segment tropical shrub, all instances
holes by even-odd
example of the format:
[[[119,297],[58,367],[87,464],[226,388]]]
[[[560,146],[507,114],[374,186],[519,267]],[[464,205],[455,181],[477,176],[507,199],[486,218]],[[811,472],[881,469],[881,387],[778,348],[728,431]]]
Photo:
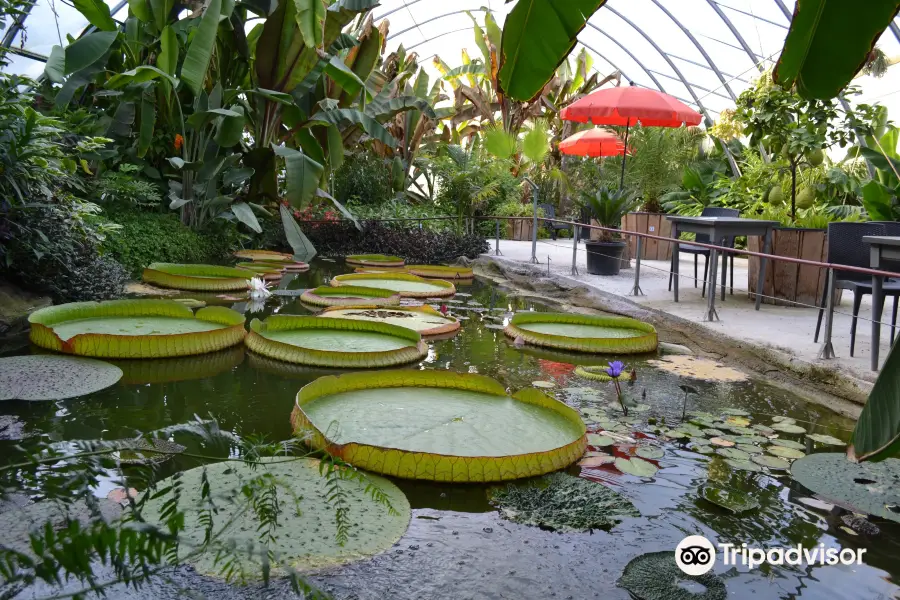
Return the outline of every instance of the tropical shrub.
[[[398,219],[422,219],[422,221],[404,223],[408,227],[420,227],[434,231],[446,231],[453,215],[448,215],[438,207],[431,203],[416,204],[408,201],[401,197],[397,197],[379,205],[355,204],[351,203],[347,207],[359,220]],[[440,220],[424,220],[440,218]]]
[[[393,197],[391,166],[382,158],[371,152],[359,152],[345,156],[343,163],[334,173],[333,192],[334,197],[344,204],[351,204],[358,206],[378,205],[389,200]]]
[[[627,189],[617,190],[612,190],[602,185],[595,194],[586,194],[582,196],[583,205],[591,210],[594,217],[601,226],[609,228],[619,228],[625,215],[635,209],[641,201],[633,191]],[[607,231],[600,231],[600,241],[611,241],[621,236]]]
[[[158,186],[141,178],[137,173],[142,169],[136,165],[124,163],[116,171],[107,171],[93,183],[98,202],[108,206],[113,205],[118,206],[144,208],[150,210],[157,210],[161,207],[163,198]]]
[[[133,210],[114,210],[109,217],[122,228],[107,236],[102,245],[106,252],[121,263],[133,277],[139,277],[144,267],[154,262],[218,264],[229,258],[238,241],[238,234],[234,229],[221,224],[214,224],[199,232],[181,223],[177,216],[171,213],[152,213]]]
[[[58,203],[17,211],[14,220],[7,222],[13,234],[6,247],[5,265],[0,272],[24,287],[48,294],[59,302],[114,299],[122,294],[127,275],[126,269],[113,258],[101,253],[102,244],[116,228],[99,217],[99,206],[68,197]]]

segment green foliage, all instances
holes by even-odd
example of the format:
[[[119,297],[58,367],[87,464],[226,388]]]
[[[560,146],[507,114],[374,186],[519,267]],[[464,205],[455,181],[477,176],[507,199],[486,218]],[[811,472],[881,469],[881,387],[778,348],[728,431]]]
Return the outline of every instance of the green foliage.
[[[518,200],[509,200],[498,205],[492,212],[498,216],[517,217],[532,217],[534,212],[532,203],[524,203]],[[545,217],[544,210],[541,208],[538,209],[538,217]]]
[[[99,202],[109,206],[133,207],[156,210],[160,208],[162,203],[162,195],[157,186],[143,179],[137,173],[141,170],[138,166],[126,163],[119,166],[116,171],[107,171],[94,182],[94,190]]]
[[[715,161],[704,161],[685,168],[682,178],[681,190],[667,193],[661,199],[664,209],[670,213],[695,216],[700,214],[703,208],[715,205],[723,191],[718,184],[720,179],[724,176],[724,165]]]
[[[124,266],[133,277],[139,277],[145,267],[153,262],[215,264],[230,256],[232,250],[237,247],[237,233],[232,229],[221,225],[197,231],[183,225],[175,215],[170,213],[153,213],[142,211],[119,209],[110,213],[110,218],[121,225],[121,229],[107,237],[103,244],[104,249]]]
[[[363,204],[349,204],[348,209],[361,221],[380,219],[426,219],[440,217],[449,217],[440,208],[430,203],[416,204],[406,201],[403,197],[391,199],[379,205]],[[421,228],[433,231],[445,231],[452,221],[448,219],[431,221],[421,220]],[[408,227],[419,227],[419,222],[410,222],[403,224]]]
[[[637,207],[640,203],[640,199],[631,190],[612,190],[605,186],[601,186],[594,194],[584,194],[581,198],[583,205],[590,208],[594,217],[602,227],[618,228],[623,217]],[[613,239],[613,234],[604,230],[601,234],[601,239],[606,240]]]
[[[346,154],[343,164],[335,171],[333,184],[334,196],[342,203],[358,207],[366,205],[377,205],[387,201],[393,196],[390,166],[385,164],[385,160],[370,151]],[[363,218],[359,213],[358,217]]]
[[[116,228],[99,217],[99,206],[64,196],[54,203],[17,211],[7,224],[13,234],[6,248],[5,265],[0,272],[17,281],[24,287],[49,294],[60,302],[113,299],[121,295],[127,272],[116,260],[101,253],[101,245],[108,236],[114,234]]]

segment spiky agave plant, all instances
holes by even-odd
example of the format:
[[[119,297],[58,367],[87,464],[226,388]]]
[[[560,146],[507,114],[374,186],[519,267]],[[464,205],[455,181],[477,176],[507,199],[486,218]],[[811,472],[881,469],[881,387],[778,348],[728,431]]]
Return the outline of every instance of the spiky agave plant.
[[[634,192],[626,188],[613,190],[606,186],[601,186],[594,195],[583,193],[581,199],[581,204],[590,209],[594,217],[601,226],[613,229],[618,229],[625,214],[635,209],[641,201]],[[605,230],[600,232],[600,241],[609,242],[621,238],[616,234]]]

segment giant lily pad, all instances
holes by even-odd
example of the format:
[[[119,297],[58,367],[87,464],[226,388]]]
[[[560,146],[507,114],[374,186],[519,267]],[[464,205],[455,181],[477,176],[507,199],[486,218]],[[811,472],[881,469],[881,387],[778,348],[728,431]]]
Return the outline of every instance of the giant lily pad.
[[[281,509],[278,526],[269,547],[277,558],[273,566],[273,575],[285,574],[286,568],[307,571],[329,567],[368,557],[389,549],[406,531],[410,517],[410,506],[401,490],[384,478],[361,473],[363,479],[345,478],[339,484],[349,510],[350,531],[344,546],[338,542],[334,511],[327,499],[331,494],[317,460],[302,459],[286,462],[281,458],[254,468],[242,463],[224,462],[188,470],[180,475],[181,495],[179,506],[185,513],[185,534],[195,548],[203,544],[205,528],[202,519],[208,507],[200,496],[202,475],[205,468],[215,502],[214,523],[220,541],[201,554],[192,556],[189,561],[201,574],[212,576],[220,575],[223,564],[215,562],[217,550],[231,543],[236,544],[239,572],[251,580],[260,576],[262,568],[257,559],[251,559],[244,549],[251,544],[259,549],[260,522],[242,492],[242,487],[260,476],[272,476]],[[160,514],[165,503],[171,500],[171,495],[166,494],[147,502],[143,515],[150,523],[162,521]],[[388,506],[373,500],[367,486],[374,486],[387,498]],[[159,486],[164,488],[172,482],[166,479]]]
[[[469,280],[474,278],[474,273],[472,269],[467,267],[427,265],[408,265],[405,270],[410,274],[425,278],[432,278],[448,280]]]
[[[346,264],[374,267],[404,267],[404,261],[401,257],[377,254],[361,254],[359,255],[349,255],[345,257]]]
[[[794,462],[791,466],[791,475],[797,482],[824,499],[855,511],[894,521],[900,523],[900,459],[889,458],[877,463],[871,462],[856,463],[850,462],[843,453],[819,453],[809,455]]]
[[[0,357],[0,400],[18,399],[23,400],[57,400],[89,394],[106,388],[118,382],[123,374],[122,370],[111,364],[97,360],[66,356],[44,355]]]
[[[410,298],[446,297],[453,296],[456,291],[455,286],[448,281],[436,279],[427,279],[405,273],[385,273],[381,274],[365,273],[356,273],[336,276],[330,281],[333,287],[345,286],[366,287],[388,290],[399,293],[401,297]]]
[[[515,339],[522,338],[525,343],[539,346],[579,352],[628,354],[650,352],[657,348],[657,332],[653,326],[631,318],[597,316],[562,313],[521,312],[515,315],[505,329],[506,336]]]
[[[454,482],[507,480],[543,474],[566,467],[580,458],[586,447],[585,426],[575,410],[533,388],[524,389],[510,397],[498,382],[485,376],[438,371],[414,371],[410,370],[351,374],[319,378],[301,389],[291,418],[296,434],[311,433],[311,446],[329,452],[360,468],[402,478]]]
[[[418,360],[427,355],[427,346],[421,339],[420,334],[410,329],[386,323],[305,316],[274,315],[261,322],[255,318],[250,325],[251,332],[246,339],[246,346],[259,354],[288,362],[305,365],[344,368],[381,367],[400,365]]]
[[[600,381],[611,381],[612,377],[607,372],[608,366],[577,366],[574,371],[576,375],[589,379]]]
[[[680,376],[714,382],[738,382],[747,380],[748,376],[742,372],[712,360],[700,357],[680,355],[669,355],[657,360],[651,360],[646,362],[659,369],[673,373]]]
[[[205,307],[194,313],[184,305],[171,300],[136,299],[99,302],[79,302],[48,307],[34,312],[29,316],[31,341],[37,345],[55,351],[86,356],[109,358],[153,358],[183,356],[213,352],[238,344],[246,335],[243,315],[223,307]]]
[[[377,306],[375,307],[400,305],[400,295],[390,290],[386,290],[369,287],[345,286],[338,288],[327,286],[324,286],[304,291],[300,297],[301,301],[316,306],[339,307]]]
[[[738,514],[752,510],[760,506],[759,502],[754,498],[744,492],[717,484],[707,482],[699,491],[700,496],[705,500],[725,509],[735,514]]]
[[[289,262],[294,262],[294,257],[290,254],[268,250],[260,250],[250,249],[248,250],[241,250],[234,252],[234,256],[241,259],[245,259],[253,261],[280,262],[286,263]]]
[[[246,290],[250,279],[258,275],[255,271],[244,269],[212,265],[191,264],[154,263],[144,269],[142,278],[144,282],[167,288],[197,291],[225,291]]]
[[[498,507],[502,516],[513,521],[556,531],[584,531],[594,529],[609,529],[628,517],[639,517],[640,513],[627,498],[603,485],[562,473],[554,473],[537,479],[490,489],[489,496],[492,503]]]
[[[691,576],[682,572],[676,562],[674,552],[666,551],[645,554],[637,557],[629,562],[617,583],[641,600],[725,600],[727,596],[727,589],[721,578],[711,572],[698,576]],[[706,590],[696,593],[682,585],[686,581],[697,582]]]
[[[442,335],[460,330],[460,323],[455,317],[445,316],[428,305],[418,307],[399,307],[387,309],[370,306],[361,306],[349,308],[339,307],[328,308],[320,314],[321,317],[371,321],[386,323],[408,328],[418,332],[423,336]]]

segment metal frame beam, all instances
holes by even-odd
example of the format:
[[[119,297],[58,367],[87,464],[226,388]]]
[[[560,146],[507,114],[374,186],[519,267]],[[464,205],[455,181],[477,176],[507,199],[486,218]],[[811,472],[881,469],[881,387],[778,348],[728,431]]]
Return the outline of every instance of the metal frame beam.
[[[471,12],[486,12],[487,8],[481,7],[483,8],[459,10],[432,17],[424,21],[416,23],[409,27],[396,33],[392,34],[387,37],[387,41],[388,41],[411,30],[419,27],[428,23],[448,17]]]
[[[757,56],[744,39],[740,33],[714,0],[707,0],[708,3],[722,20],[732,33],[745,52],[747,53],[753,63],[761,73],[764,71],[764,67],[757,60]]]
[[[715,71],[715,69],[708,65],[685,57],[667,52],[666,54],[672,58],[679,60],[710,71]],[[744,83],[750,83],[750,81],[741,77],[722,71],[719,72],[726,78],[728,78],[724,83],[731,81],[740,81]]]
[[[721,7],[750,17],[756,20],[784,29],[789,29],[789,27],[779,23],[758,16],[750,12],[745,11],[719,2],[716,2],[717,5]]]
[[[736,98],[718,92],[702,86],[692,83],[691,86],[696,89],[703,91],[708,93],[704,97],[711,95],[717,96],[722,98],[726,100],[732,101]],[[678,77],[664,73],[655,70],[651,70],[654,74],[662,76],[677,81],[682,81]]]
[[[589,21],[586,24],[602,34],[618,46],[631,57],[634,62],[643,70],[644,70],[656,86],[659,91],[665,92],[665,90],[661,83],[649,69],[624,45],[612,36]]]

